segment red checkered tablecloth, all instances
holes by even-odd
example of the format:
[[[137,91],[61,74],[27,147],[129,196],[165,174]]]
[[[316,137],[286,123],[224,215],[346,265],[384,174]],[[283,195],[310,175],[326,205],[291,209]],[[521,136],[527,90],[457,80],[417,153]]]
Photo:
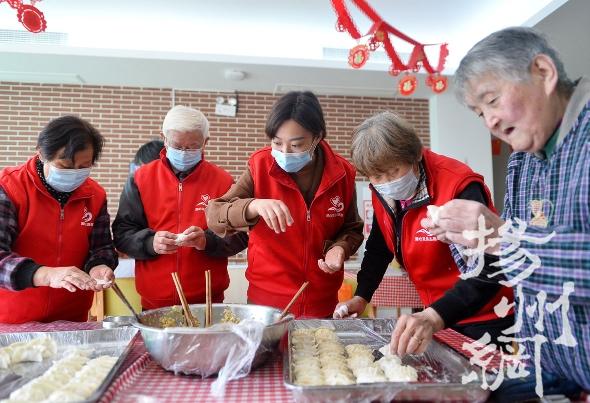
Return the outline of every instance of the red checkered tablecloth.
[[[444,329],[434,334],[433,338],[441,343],[450,347],[468,359],[471,357],[470,351],[463,349],[464,343],[471,344],[476,342],[474,340],[451,329]],[[501,365],[501,357],[500,353],[497,349],[489,364],[488,373],[497,368]],[[484,347],[483,343],[478,346]]]
[[[382,281],[372,297],[371,303],[377,307],[397,307],[420,308],[424,306],[418,294],[414,285],[406,275],[393,275],[389,276],[384,276]],[[344,277],[356,280],[356,272],[345,271]]]
[[[128,357],[116,378],[101,399],[99,403],[115,402],[119,403],[138,402],[225,402],[293,402],[292,393],[283,385],[282,362],[280,355],[274,358],[262,367],[251,372],[247,377],[228,383],[225,396],[221,399],[212,398],[209,394],[211,384],[216,378],[201,379],[201,377],[176,375],[161,368],[148,354],[142,341],[136,340]],[[61,321],[50,323],[28,323],[20,325],[12,325],[0,324],[0,332],[60,331],[75,330],[87,330],[100,328],[100,323],[93,322],[79,323]],[[446,329],[436,333],[434,337],[440,342],[448,345],[455,350],[469,358],[469,353],[462,348],[463,343],[472,343],[473,340],[450,329]],[[499,355],[491,362],[496,366],[500,361]]]
[[[101,403],[112,402],[120,403],[141,402],[210,402],[275,402],[293,402],[292,393],[283,385],[282,362],[280,356],[274,358],[262,367],[253,371],[246,377],[228,383],[224,397],[219,399],[210,396],[211,385],[216,378],[202,378],[195,376],[176,375],[163,369],[146,354],[116,380],[101,401]]]

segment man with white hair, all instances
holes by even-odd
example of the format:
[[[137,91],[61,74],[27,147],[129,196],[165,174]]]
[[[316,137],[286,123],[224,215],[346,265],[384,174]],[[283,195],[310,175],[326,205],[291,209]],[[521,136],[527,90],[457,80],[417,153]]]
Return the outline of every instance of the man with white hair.
[[[205,299],[205,270],[211,270],[212,302],[223,302],[224,291],[229,285],[229,276],[227,270],[227,258],[243,250],[247,245],[248,239],[246,234],[240,233],[224,238],[220,238],[207,229],[205,210],[209,201],[222,195],[233,185],[232,177],[224,170],[204,160],[203,155],[208,139],[209,122],[203,113],[195,109],[180,105],[173,107],[167,114],[161,127],[165,148],[161,151],[160,158],[142,166],[128,179],[120,199],[119,208],[113,226],[115,245],[118,250],[136,259],[135,270],[136,287],[144,310],[180,304],[171,276],[172,272],[178,272],[188,303],[203,303]]]
[[[530,355],[529,370],[537,368],[530,377],[505,384],[502,397],[512,401],[535,397],[540,391],[539,378],[543,380],[544,393],[572,391],[579,387],[590,391],[590,80],[583,78],[573,82],[567,77],[564,67],[556,52],[540,34],[529,28],[508,28],[492,34],[475,45],[462,60],[455,76],[456,89],[460,99],[481,118],[492,134],[510,145],[514,151],[508,163],[504,212],[500,218],[482,204],[464,200],[451,200],[439,210],[438,225],[425,218],[422,224],[441,239],[473,248],[478,239],[466,239],[464,230],[480,230],[480,217],[491,232],[486,237],[486,258],[500,255],[499,268],[515,288],[517,326],[504,332],[508,338],[515,337],[521,348],[521,353]],[[489,241],[500,239],[509,220],[516,229],[499,243]]]

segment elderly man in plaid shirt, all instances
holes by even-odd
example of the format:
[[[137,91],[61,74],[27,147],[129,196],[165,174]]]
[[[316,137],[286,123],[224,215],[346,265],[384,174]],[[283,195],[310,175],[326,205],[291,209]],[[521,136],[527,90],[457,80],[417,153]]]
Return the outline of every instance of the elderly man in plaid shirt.
[[[476,246],[477,240],[472,239],[464,230],[479,231],[485,218],[485,228],[493,230],[485,240],[485,259],[502,257],[497,265],[504,281],[514,287],[517,304],[515,310],[520,313],[521,321],[512,329],[506,329],[505,334],[515,336],[524,352],[531,356],[540,355],[528,378],[505,381],[503,398],[516,400],[535,397],[535,392],[566,394],[581,388],[590,391],[590,80],[586,78],[570,81],[556,52],[541,35],[529,28],[508,28],[492,34],[475,45],[463,59],[455,75],[458,97],[481,118],[492,134],[510,145],[514,151],[509,159],[504,210],[501,218],[481,204],[465,200],[453,200],[441,207],[436,226],[431,218],[423,219],[423,224],[443,240],[469,248]],[[510,243],[504,235],[508,225],[520,229]],[[536,334],[544,337],[538,355],[532,341]],[[540,389],[537,376],[540,370],[543,382]],[[491,239],[502,240],[494,245]]]

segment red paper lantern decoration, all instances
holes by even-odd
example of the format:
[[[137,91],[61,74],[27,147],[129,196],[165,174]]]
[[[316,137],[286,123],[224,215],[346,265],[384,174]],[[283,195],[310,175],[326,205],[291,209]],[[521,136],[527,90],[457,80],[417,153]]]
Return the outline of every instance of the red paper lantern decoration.
[[[42,12],[35,7],[31,5],[22,5],[19,9],[17,17],[20,23],[21,22],[25,28],[31,32],[36,33],[41,32],[45,30],[47,26],[46,21]]]
[[[439,94],[445,91],[448,87],[448,80],[446,77],[438,75],[439,74],[432,74],[427,77],[426,81],[426,85],[430,87],[434,93]]]
[[[404,96],[408,96],[414,93],[417,87],[417,80],[415,76],[413,75],[407,75],[399,81],[398,86],[399,93]]]
[[[362,67],[367,61],[369,57],[369,48],[365,45],[358,45],[350,50],[348,61],[351,67],[357,69]]]
[[[434,78],[431,87],[433,91],[434,92],[438,94],[439,94],[445,91],[448,87],[448,80],[447,78],[443,76],[439,76],[439,77]]]
[[[22,0],[0,0],[0,4],[4,1],[12,8],[17,10],[17,18],[27,30],[33,33],[41,32],[46,30],[47,24],[43,14],[35,5],[39,0],[30,0],[31,5],[25,5]]]

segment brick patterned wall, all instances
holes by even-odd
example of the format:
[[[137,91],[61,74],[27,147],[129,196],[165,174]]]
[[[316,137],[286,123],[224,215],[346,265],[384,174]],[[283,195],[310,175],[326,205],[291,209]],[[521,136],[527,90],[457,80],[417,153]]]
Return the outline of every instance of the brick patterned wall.
[[[220,94],[212,92],[182,91],[163,88],[146,88],[14,83],[0,82],[0,168],[24,163],[35,151],[36,139],[39,131],[49,120],[64,114],[76,114],[92,122],[106,138],[106,145],[101,159],[91,174],[107,191],[111,218],[116,214],[119,196],[128,173],[128,165],[138,148],[145,142],[159,136],[162,120],[172,103],[188,105],[202,110],[210,121],[210,139],[206,152],[207,159],[229,171],[236,179],[245,168],[248,156],[255,150],[268,144],[264,131],[265,118],[277,96],[266,93],[238,93],[239,108],[236,118],[214,116],[215,98]],[[377,111],[390,109],[398,112],[413,124],[424,144],[429,145],[429,118],[428,101],[424,99],[400,99],[342,96],[320,96],[320,101],[324,109],[328,131],[328,141],[336,152],[348,157],[352,129],[364,119]]]

